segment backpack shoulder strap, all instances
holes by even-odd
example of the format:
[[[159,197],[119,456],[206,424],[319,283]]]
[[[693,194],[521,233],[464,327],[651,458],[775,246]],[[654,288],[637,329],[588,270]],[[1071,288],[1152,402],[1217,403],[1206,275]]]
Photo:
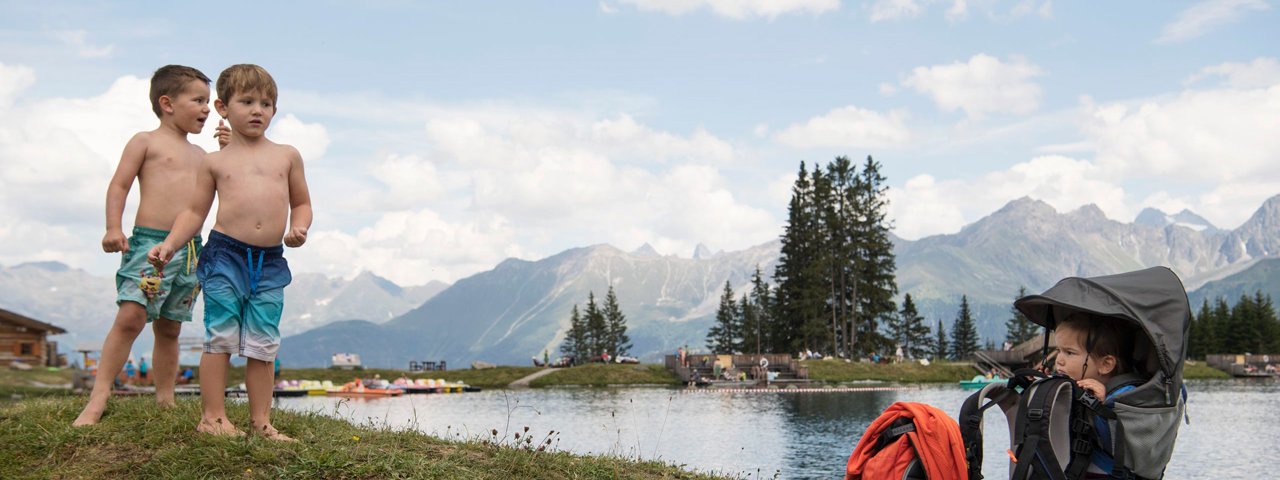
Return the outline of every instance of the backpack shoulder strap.
[[[1045,478],[1056,480],[1068,479],[1064,466],[1073,458],[1070,443],[1071,412],[1075,399],[1073,395],[1074,383],[1068,378],[1059,375],[1035,381],[1021,396],[1015,436],[1011,437],[1015,447],[1016,464],[1012,478]]]
[[[968,470],[968,479],[973,480],[980,480],[984,477],[981,472],[983,461],[983,416],[986,410],[998,405],[1007,418],[1011,439],[1018,405],[1017,392],[1001,382],[987,385],[966,399],[961,408],[959,424]]]

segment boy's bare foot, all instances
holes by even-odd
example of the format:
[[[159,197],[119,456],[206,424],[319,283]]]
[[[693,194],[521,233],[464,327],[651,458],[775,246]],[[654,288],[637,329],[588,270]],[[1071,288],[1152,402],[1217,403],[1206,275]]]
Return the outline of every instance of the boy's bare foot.
[[[211,419],[202,419],[197,428],[197,432],[206,433],[217,436],[245,436],[246,433],[234,427],[229,421],[224,418]]]
[[[86,406],[85,408],[73,423],[73,427],[79,427],[91,425],[95,425],[100,420],[104,410],[103,408],[91,408],[91,406]]]
[[[159,408],[167,410],[175,407],[176,405],[174,399],[163,399],[157,398],[157,405]]]
[[[271,424],[263,424],[265,425],[255,426],[253,429],[254,434],[260,435],[268,439],[277,441],[288,442],[296,442],[298,441],[278,431]]]

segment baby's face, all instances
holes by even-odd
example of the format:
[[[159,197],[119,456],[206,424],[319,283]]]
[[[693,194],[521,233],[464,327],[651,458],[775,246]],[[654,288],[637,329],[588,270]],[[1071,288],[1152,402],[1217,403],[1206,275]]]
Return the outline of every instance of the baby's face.
[[[1085,332],[1064,325],[1058,327],[1054,333],[1058,350],[1055,363],[1055,368],[1058,373],[1064,374],[1077,381],[1088,378],[1096,380],[1100,379],[1097,362],[1090,361],[1086,373],[1085,368]]]

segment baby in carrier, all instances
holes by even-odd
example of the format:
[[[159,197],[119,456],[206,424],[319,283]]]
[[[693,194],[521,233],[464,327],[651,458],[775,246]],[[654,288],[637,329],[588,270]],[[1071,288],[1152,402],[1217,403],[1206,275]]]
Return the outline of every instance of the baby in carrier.
[[[1107,321],[1079,311],[1058,322],[1055,332],[1058,351],[1054,363],[1055,372],[1071,377],[1082,388],[1098,399],[1102,399],[1108,408],[1114,407],[1115,397],[1132,390],[1145,381],[1145,377],[1136,373],[1130,361],[1134,342],[1134,330],[1118,320]],[[1112,472],[1114,461],[1106,451],[1094,449],[1086,478],[1107,478]],[[1105,445],[1111,444],[1112,438],[1108,423],[1101,417],[1095,417],[1094,424],[1099,440]]]

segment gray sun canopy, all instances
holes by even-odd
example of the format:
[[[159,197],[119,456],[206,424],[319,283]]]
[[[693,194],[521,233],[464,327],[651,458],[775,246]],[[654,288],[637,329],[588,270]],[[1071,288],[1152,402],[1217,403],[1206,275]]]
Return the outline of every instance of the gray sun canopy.
[[[1169,404],[1176,393],[1169,390],[1182,387],[1182,364],[1185,358],[1191,311],[1183,284],[1169,268],[1154,267],[1142,270],[1113,275],[1086,278],[1078,277],[1065,278],[1040,295],[1029,295],[1016,301],[1014,306],[1032,321],[1051,330],[1055,328],[1055,319],[1062,319],[1074,312],[1082,312],[1105,318],[1119,319],[1139,328],[1147,335],[1138,335],[1133,358],[1151,377],[1140,393],[1135,391],[1132,399],[1144,404]]]

